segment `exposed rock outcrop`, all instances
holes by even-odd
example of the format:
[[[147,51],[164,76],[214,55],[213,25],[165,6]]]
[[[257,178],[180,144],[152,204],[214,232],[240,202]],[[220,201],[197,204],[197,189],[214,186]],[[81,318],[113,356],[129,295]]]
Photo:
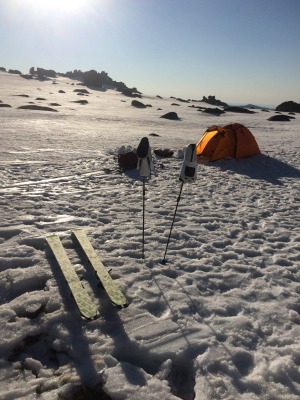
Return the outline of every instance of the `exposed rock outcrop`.
[[[57,110],[50,107],[41,106],[35,105],[26,105],[18,107],[18,109],[26,109],[31,110],[46,111],[57,112]]]
[[[137,100],[133,100],[131,103],[131,105],[137,108],[146,108],[147,106],[143,103]]]
[[[290,117],[285,115],[275,115],[267,119],[270,121],[289,121],[292,120],[290,119],[295,117]]]
[[[171,112],[167,113],[161,116],[160,118],[163,118],[171,120],[180,120],[180,119],[177,114],[176,112]]]
[[[209,104],[217,106],[226,107],[228,106],[227,103],[223,102],[222,101],[215,98],[215,96],[211,96],[211,95],[207,97],[205,96],[203,96],[202,102],[205,102]]]
[[[214,115],[218,115],[223,114],[226,112],[218,108],[207,108],[205,109],[201,112],[210,114]]]
[[[224,111],[228,112],[245,113],[250,114],[254,114],[255,112],[256,111],[252,111],[242,107],[232,106],[228,106],[230,107],[226,107],[225,106]]]
[[[287,101],[282,103],[276,107],[276,111],[289,112],[295,112],[300,113],[300,104],[293,101]]]

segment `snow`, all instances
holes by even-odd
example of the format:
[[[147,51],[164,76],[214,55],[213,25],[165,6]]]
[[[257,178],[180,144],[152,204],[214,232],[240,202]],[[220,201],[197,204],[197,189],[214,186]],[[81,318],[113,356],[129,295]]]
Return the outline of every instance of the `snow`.
[[[185,102],[175,109],[182,121],[169,121],[159,117],[172,109],[172,98],[144,97],[142,101],[153,106],[138,110],[130,105],[132,100],[115,91],[99,91],[88,88],[87,105],[75,103],[80,97],[74,92],[78,82],[62,78],[42,82],[0,72],[1,101],[12,108],[1,108],[0,189],[0,324],[0,398],[4,400],[99,398],[127,400],[192,399],[292,400],[300,397],[300,226],[299,200],[300,154],[299,116],[289,122],[271,122],[266,119],[274,113],[259,111],[252,115],[228,113],[218,117],[201,113]],[[182,149],[190,143],[196,143],[207,127],[216,124],[223,125],[237,121],[249,127],[257,141],[263,154],[240,160],[228,159],[198,166],[197,183],[184,185],[168,250],[166,265],[161,265],[180,187],[179,177],[182,161]],[[174,150],[173,158],[153,158],[155,171],[146,183],[145,260],[142,259],[142,182],[135,170],[120,174],[115,157],[122,146],[136,148],[143,135],[148,137],[152,148],[170,148]],[[45,238],[53,232],[58,233],[83,284],[99,308],[100,316],[96,321],[83,321],[55,261],[48,250]],[[128,309],[116,310],[99,287],[89,267],[79,256],[69,233],[76,228],[85,229],[97,252],[130,303]],[[57,113],[17,109],[31,102],[46,106],[55,102]]]

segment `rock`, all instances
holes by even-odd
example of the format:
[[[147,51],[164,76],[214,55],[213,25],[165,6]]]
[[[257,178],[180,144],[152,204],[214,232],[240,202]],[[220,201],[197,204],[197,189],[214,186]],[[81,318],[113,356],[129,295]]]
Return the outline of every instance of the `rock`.
[[[291,118],[293,118],[285,115],[277,115],[273,116],[267,119],[270,121],[290,121]]]
[[[171,120],[180,120],[180,119],[177,114],[176,112],[171,112],[167,113],[160,117],[161,118],[163,118]]]
[[[224,113],[226,112],[218,108],[207,108],[205,109],[201,112],[206,113],[207,113],[215,115],[219,115]]]
[[[47,111],[56,112],[58,111],[54,109],[49,107],[34,105],[24,105],[26,106],[21,106],[17,108],[20,109],[25,109],[34,110]]]
[[[84,89],[75,89],[74,92],[77,92],[79,95],[79,93],[84,94],[90,94],[90,92],[88,90]]]
[[[226,107],[228,106],[227,103],[221,101],[215,98],[215,96],[208,96],[208,98],[204,96],[203,97],[202,102],[205,102],[212,105]]]
[[[13,74],[17,74],[21,75],[22,74],[21,71],[17,70],[10,69],[9,68],[8,73]]]
[[[126,96],[129,97],[141,98],[142,97],[140,92],[136,91],[136,89],[132,89],[126,88],[125,90],[125,88],[121,90],[121,93]]]
[[[133,100],[131,103],[132,106],[139,108],[146,108],[147,106],[141,102],[137,100]]]
[[[174,152],[173,150],[167,149],[156,149],[155,151],[154,149],[154,154],[155,154],[160,157],[165,158],[169,158],[173,156]]]
[[[27,80],[33,79],[33,76],[30,74],[21,74],[20,76],[25,79],[29,79]]]
[[[11,105],[7,104],[1,102],[0,105],[0,107],[4,107],[2,108],[6,107],[11,108]]]
[[[300,104],[293,101],[287,101],[282,103],[276,107],[276,111],[289,112],[295,112],[300,113]]]
[[[229,106],[224,108],[224,111],[228,112],[245,113],[249,114],[253,114],[256,112],[247,109],[245,108],[234,106]]]
[[[181,102],[188,103],[190,102],[190,100],[186,100],[181,98],[177,98],[175,99]]]
[[[76,100],[78,101],[73,101],[73,103],[77,103],[83,105],[88,104],[88,101],[86,100]]]

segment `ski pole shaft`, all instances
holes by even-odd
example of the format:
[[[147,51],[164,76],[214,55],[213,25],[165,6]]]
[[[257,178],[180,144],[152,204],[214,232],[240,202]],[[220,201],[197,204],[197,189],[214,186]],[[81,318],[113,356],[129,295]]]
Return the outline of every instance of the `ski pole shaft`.
[[[179,195],[177,199],[176,207],[175,210],[171,226],[169,234],[165,251],[163,261],[162,259],[162,263],[165,263],[166,261],[166,256],[170,240],[173,227],[177,211],[177,210],[181,196],[182,191],[184,182],[182,182],[181,185]]]
[[[145,240],[145,196],[146,192],[145,185],[145,178],[143,178],[143,218],[142,235],[142,257],[144,260],[145,256],[144,252]]]

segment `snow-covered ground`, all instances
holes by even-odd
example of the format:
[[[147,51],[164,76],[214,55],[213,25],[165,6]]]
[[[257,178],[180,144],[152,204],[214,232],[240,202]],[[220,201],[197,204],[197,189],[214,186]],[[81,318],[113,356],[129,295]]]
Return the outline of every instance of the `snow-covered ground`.
[[[153,106],[142,109],[131,107],[131,99],[117,92],[90,90],[88,97],[77,96],[77,82],[62,78],[42,82],[0,72],[0,100],[12,108],[1,108],[0,187],[0,322],[0,400],[107,399],[119,400],[196,399],[291,400],[300,398],[300,191],[300,133],[299,114],[291,122],[271,122],[266,119],[275,113],[259,111],[252,115],[227,113],[219,117],[204,114],[189,106],[200,103],[180,103],[169,98],[143,97],[140,101]],[[248,127],[257,140],[263,154],[240,160],[229,159],[198,166],[198,181],[194,184],[184,184],[165,264],[161,265],[180,187],[178,178],[182,162],[176,153],[189,143],[196,143],[209,125],[223,125],[237,121]],[[174,158],[154,158],[155,172],[146,184],[145,261],[142,258],[142,183],[135,171],[120,173],[116,160],[117,149],[123,145],[136,147],[143,136],[148,136],[152,150],[165,147],[175,150]],[[45,238],[53,232],[58,233],[83,284],[99,308],[100,318],[89,322],[82,320],[58,267],[47,247]],[[131,304],[121,311],[114,308],[74,246],[70,233],[75,228],[85,229],[97,252]],[[30,103],[46,106],[58,102],[57,112],[22,110],[16,107]],[[176,111],[182,121],[170,121],[159,117],[170,111]],[[88,100],[86,106],[73,102],[80,99]]]

